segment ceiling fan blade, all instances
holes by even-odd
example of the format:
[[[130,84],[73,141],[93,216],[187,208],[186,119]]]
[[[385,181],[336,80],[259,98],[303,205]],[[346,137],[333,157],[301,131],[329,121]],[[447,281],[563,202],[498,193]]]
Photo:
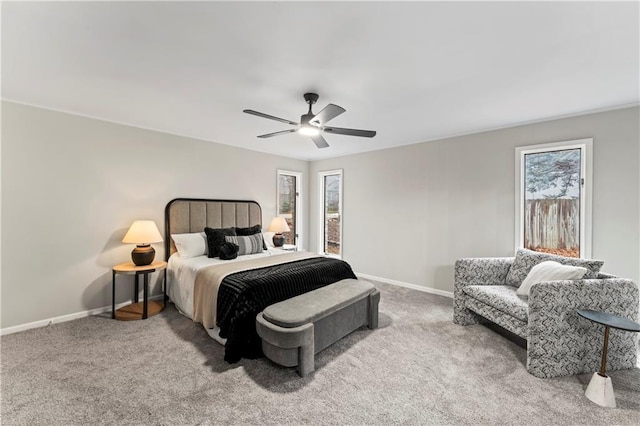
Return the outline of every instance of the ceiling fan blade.
[[[310,123],[322,126],[323,125],[332,119],[345,112],[346,110],[339,106],[333,104],[329,104],[317,114],[309,121]]]
[[[299,123],[273,116],[259,112],[253,110],[247,109],[246,109],[242,111],[244,112],[253,115],[273,120],[281,122],[292,125],[299,125]]]
[[[366,130],[352,129],[332,127],[323,127],[323,131],[337,134],[355,136],[372,138],[376,135],[376,131]]]
[[[329,147],[329,145],[322,135],[318,134],[319,135],[311,136],[311,138],[318,148],[325,148]]]
[[[268,138],[284,134],[292,133],[297,131],[297,129],[290,129],[288,130],[280,131],[262,135],[259,135],[258,138]]]

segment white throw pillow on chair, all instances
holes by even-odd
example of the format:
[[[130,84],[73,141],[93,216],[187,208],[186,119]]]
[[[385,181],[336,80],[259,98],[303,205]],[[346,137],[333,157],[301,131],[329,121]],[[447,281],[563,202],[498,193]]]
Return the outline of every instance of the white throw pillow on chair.
[[[544,261],[532,267],[528,274],[519,287],[516,293],[520,296],[528,297],[531,287],[536,283],[546,281],[582,279],[588,270],[586,268],[577,266],[563,265],[554,261]]]

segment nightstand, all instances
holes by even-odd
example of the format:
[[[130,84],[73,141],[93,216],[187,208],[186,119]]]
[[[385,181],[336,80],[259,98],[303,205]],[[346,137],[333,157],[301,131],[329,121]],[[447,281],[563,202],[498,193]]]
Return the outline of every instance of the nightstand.
[[[282,250],[289,251],[297,251],[297,247],[296,245],[288,244],[284,244],[281,248]]]
[[[138,266],[130,262],[119,264],[112,268],[112,318],[122,320],[132,320],[145,319],[158,313],[164,309],[166,302],[166,275],[167,261],[152,262],[150,265]],[[116,296],[115,291],[117,274],[135,275],[135,285],[133,303],[115,311],[115,302]],[[149,275],[158,270],[164,270],[163,287],[163,298],[162,302],[156,301],[148,301],[149,285]],[[139,276],[143,274],[143,303],[138,303],[139,283]]]

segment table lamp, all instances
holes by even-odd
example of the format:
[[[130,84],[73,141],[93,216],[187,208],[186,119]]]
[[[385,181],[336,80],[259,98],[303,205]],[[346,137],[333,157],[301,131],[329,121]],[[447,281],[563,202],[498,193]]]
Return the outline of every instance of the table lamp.
[[[137,246],[132,251],[131,256],[133,263],[137,266],[144,266],[152,263],[155,256],[155,250],[150,244],[164,241],[154,221],[150,220],[137,220],[132,224],[122,241],[123,243],[136,244]]]
[[[285,239],[282,233],[291,231],[284,217],[278,216],[273,219],[268,229],[268,232],[275,232],[273,239],[273,243],[274,247],[283,247]]]

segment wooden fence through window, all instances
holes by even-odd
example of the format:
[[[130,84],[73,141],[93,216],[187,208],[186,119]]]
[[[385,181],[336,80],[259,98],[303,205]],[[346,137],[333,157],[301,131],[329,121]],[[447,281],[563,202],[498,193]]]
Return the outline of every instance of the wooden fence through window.
[[[525,247],[532,250],[544,251],[578,257],[580,244],[579,237],[579,207],[579,199],[542,199],[526,200],[525,213]]]

